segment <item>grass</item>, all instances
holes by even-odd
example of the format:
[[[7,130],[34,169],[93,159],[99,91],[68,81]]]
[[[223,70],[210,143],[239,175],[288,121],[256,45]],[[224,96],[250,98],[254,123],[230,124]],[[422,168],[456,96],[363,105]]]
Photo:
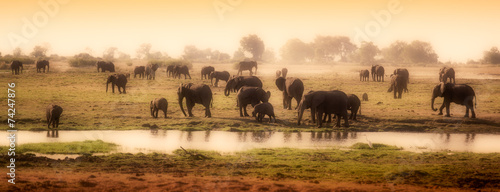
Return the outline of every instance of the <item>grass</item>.
[[[15,153],[25,153],[32,152],[46,154],[81,154],[104,153],[108,153],[114,150],[118,145],[111,143],[107,143],[100,140],[95,141],[70,142],[50,143],[36,143],[24,144],[17,146]],[[7,154],[9,147],[5,146],[0,146],[0,153]]]
[[[293,110],[284,110],[281,106],[282,94],[274,84],[276,70],[286,66],[263,64],[259,66],[258,75],[263,81],[265,90],[271,91],[270,101],[274,106],[278,123],[257,123],[254,118],[240,117],[236,103],[236,94],[232,93],[229,97],[223,96],[223,87],[212,87],[214,101],[212,111],[212,118],[203,118],[203,107],[197,103],[193,110],[195,118],[184,117],[180,111],[176,93],[179,84],[189,82],[210,84],[210,80],[200,80],[200,71],[203,64],[194,64],[190,72],[193,79],[174,79],[166,77],[165,68],[161,68],[157,71],[156,80],[135,79],[132,77],[127,85],[127,94],[105,93],[106,77],[111,73],[97,73],[95,67],[83,68],[73,68],[62,62],[53,62],[51,66],[51,73],[35,73],[34,65],[27,64],[23,74],[17,76],[11,75],[9,70],[1,70],[0,78],[16,83],[16,125],[19,130],[46,130],[45,107],[52,102],[63,107],[64,111],[60,121],[60,130],[116,130],[149,129],[145,124],[155,125],[162,129],[248,131],[261,130],[284,131],[318,131],[331,130],[332,124],[320,129],[308,121],[310,112],[306,111],[304,116],[305,125],[297,126],[297,112]],[[409,93],[403,95],[403,99],[394,100],[391,93],[387,93],[389,77],[385,78],[387,82],[360,82],[358,71],[369,66],[315,65],[309,66],[293,65],[288,67],[290,76],[303,79],[306,93],[310,90],[341,90],[347,93],[354,93],[359,97],[366,92],[370,100],[362,103],[362,113],[356,122],[351,121],[351,126],[347,131],[397,131],[462,133],[466,132],[487,133],[500,133],[500,79],[477,79],[498,75],[499,67],[477,68],[454,68],[457,72],[457,83],[467,83],[474,88],[478,96],[477,119],[462,118],[466,107],[453,104],[451,108],[452,118],[446,118],[438,115],[430,109],[430,91],[437,82],[437,72],[440,67],[409,67],[410,77]],[[168,118],[151,118],[149,111],[149,102],[156,97],[164,97],[169,101]],[[147,63],[134,63],[134,66],[129,66],[124,62],[115,62],[116,70],[120,72],[131,73],[135,65],[144,65]],[[227,70],[232,74],[236,74],[236,70],[232,69],[230,64],[210,64],[218,70]],[[7,103],[5,88],[0,97],[0,102]],[[0,116],[0,121],[7,122],[7,116],[3,112]],[[435,104],[438,108],[443,100],[438,98]],[[394,67],[388,66],[385,71],[391,71]],[[225,86],[225,82],[220,82],[220,86]],[[249,113],[254,109],[247,107]],[[346,130],[342,127],[333,129]],[[292,107],[297,106],[293,100]],[[7,129],[6,125],[0,129]]]
[[[136,154],[120,153],[103,156],[84,155],[74,160],[65,160],[56,162],[73,172],[101,172],[120,173],[187,174],[196,176],[237,177],[250,177],[277,180],[296,180],[326,182],[330,181],[351,182],[362,184],[377,184],[382,183],[403,184],[430,187],[491,188],[498,188],[500,184],[500,167],[496,166],[500,159],[500,153],[485,154],[436,152],[422,153],[416,153],[404,151],[392,146],[374,144],[372,148],[365,144],[356,144],[349,149],[293,149],[289,148],[267,149],[257,149],[231,154],[221,154],[216,152],[206,151],[189,150],[189,154],[180,149],[171,155],[154,153],[146,154],[140,153]],[[44,168],[46,164],[53,160],[27,155],[19,155],[15,161],[19,160],[19,167],[29,166],[33,168]],[[0,158],[1,164],[6,164],[7,158]],[[207,158],[193,158],[194,154],[203,156]]]

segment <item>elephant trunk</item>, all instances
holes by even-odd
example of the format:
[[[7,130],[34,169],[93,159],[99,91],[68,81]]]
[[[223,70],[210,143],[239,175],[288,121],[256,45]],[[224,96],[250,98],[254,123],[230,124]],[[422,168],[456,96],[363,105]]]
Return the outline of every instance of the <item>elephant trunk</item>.
[[[305,108],[305,105],[304,107],[303,102],[300,102],[298,108],[298,123],[296,124],[300,125],[300,122],[302,118]]]
[[[431,100],[431,107],[433,111],[437,111],[436,107],[435,109],[434,107],[434,103],[436,96],[435,98],[434,94]]]
[[[47,64],[47,71],[48,73],[50,69],[50,65],[48,64]]]
[[[229,96],[230,94],[230,89],[227,85],[224,91],[224,95],[226,96]]]
[[[187,117],[187,113],[186,115],[184,108],[183,110],[183,96],[179,96],[179,101],[178,102],[181,110],[183,114]]]
[[[106,92],[108,92],[108,86],[110,82],[108,81],[106,84]]]

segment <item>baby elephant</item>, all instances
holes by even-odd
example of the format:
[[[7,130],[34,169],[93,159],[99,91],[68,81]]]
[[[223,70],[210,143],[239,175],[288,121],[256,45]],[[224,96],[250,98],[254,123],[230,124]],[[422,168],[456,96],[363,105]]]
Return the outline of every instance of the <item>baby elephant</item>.
[[[168,117],[167,116],[168,103],[166,99],[162,97],[163,98],[156,98],[150,102],[150,108],[151,116],[155,118],[159,117],[158,116],[158,111],[161,110],[164,112],[164,118]]]
[[[368,101],[368,97],[367,93],[363,93],[362,98],[363,101]]]
[[[273,107],[271,103],[265,102],[266,103],[262,103],[255,105],[254,110],[252,113],[252,116],[256,116],[255,117],[258,122],[262,122],[263,119],[265,115],[268,115],[269,117],[269,122],[270,124],[273,117],[276,124],[276,120]]]
[[[62,107],[58,106],[59,105],[49,104],[46,109],[46,113],[48,125],[48,129],[51,129],[50,126],[52,123],[53,128],[58,128],[59,120],[60,117],[63,111]]]

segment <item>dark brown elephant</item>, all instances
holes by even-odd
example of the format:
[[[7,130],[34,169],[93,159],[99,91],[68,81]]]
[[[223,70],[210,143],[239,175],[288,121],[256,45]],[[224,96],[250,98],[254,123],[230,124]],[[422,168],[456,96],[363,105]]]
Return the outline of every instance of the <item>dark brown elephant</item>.
[[[11,63],[12,74],[19,75],[21,72],[22,74],[23,66],[22,62],[17,60],[13,60]]]
[[[348,94],[347,97],[348,97],[348,101],[347,110],[350,110],[351,112],[349,119],[357,121],[355,120],[357,120],[356,116],[357,117],[358,109],[361,116],[361,102],[359,98],[356,95],[352,94]]]
[[[380,82],[380,81],[384,82],[384,78],[385,70],[383,66],[377,65],[372,65],[372,68],[371,69],[373,81],[377,81]]]
[[[226,86],[224,92],[225,96],[229,96],[231,91],[235,92],[239,90],[242,86],[246,86],[257,87],[262,88],[262,82],[258,77],[254,76],[233,76],[233,78],[229,79],[226,84]]]
[[[157,119],[159,110],[162,110],[164,114],[164,118],[167,118],[167,114],[168,104],[167,100],[165,98],[161,97],[162,98],[156,98],[150,102],[150,108],[151,116]]]
[[[466,106],[466,112],[464,117],[469,117],[469,111],[470,109],[472,114],[471,118],[477,118],[474,109],[474,102],[477,106],[477,99],[474,90],[469,86],[465,84],[460,84],[444,83],[442,82],[434,87],[431,102],[431,107],[433,111],[438,111],[434,107],[434,102],[435,98],[439,97],[443,97],[444,101],[439,110],[440,111],[438,115],[442,115],[443,114],[442,110],[446,107],[446,117],[450,117],[450,103],[452,102],[457,104]]]
[[[155,80],[155,75],[156,71],[159,67],[159,65],[157,64],[148,64],[145,69],[145,71],[146,79],[151,80],[151,79]]]
[[[205,117],[211,117],[210,107],[213,101],[212,92],[209,86],[204,84],[195,84],[189,83],[187,84],[181,84],[179,87],[177,92],[179,105],[183,114],[187,116],[184,110],[182,102],[185,97],[186,99],[186,106],[188,111],[189,117],[193,117],[192,109],[196,103],[201,104],[205,107]]]
[[[45,69],[47,66],[47,71],[48,73],[50,68],[49,63],[49,61],[47,60],[37,60],[35,64],[37,72],[38,73],[42,72],[42,68],[43,69],[43,73],[45,73]]]
[[[247,70],[250,72],[250,75],[253,75],[252,69],[255,67],[255,74],[257,74],[257,62],[255,61],[243,61],[238,64],[238,71],[237,75],[242,75],[242,71]]]
[[[115,84],[118,88],[118,90],[120,94],[122,93],[121,89],[123,89],[123,93],[126,94],[126,89],[127,79],[125,75],[123,74],[115,74],[108,76],[108,78],[106,84],[106,93],[108,90],[108,84],[111,83],[112,85],[112,93],[114,93],[114,90]]]
[[[228,71],[214,71],[208,76],[210,76],[211,84],[215,86],[216,87],[218,87],[218,84],[219,80],[222,80],[226,82],[226,85],[230,77],[230,75]],[[213,79],[215,79],[215,83],[213,83]]]
[[[51,129],[50,126],[52,123],[52,129],[57,129],[59,124],[59,120],[61,115],[63,111],[62,107],[59,106],[54,104],[51,104],[47,106],[46,110],[46,114],[48,126],[48,129]]]
[[[311,91],[304,95],[299,105],[298,110],[298,124],[299,126],[305,109],[311,108],[311,120],[318,123],[318,127],[322,127],[322,120],[323,114],[333,114],[337,116],[337,122],[336,126],[340,128],[340,117],[344,117],[345,127],[349,127],[348,119],[347,114],[347,109],[348,97],[344,92],[340,91]],[[317,115],[317,121],[315,120]]]
[[[405,68],[399,68],[395,69],[393,74],[395,75],[399,75],[400,76],[406,81],[404,89],[404,92],[408,92],[408,90],[407,86],[409,83],[409,73],[407,69]]]
[[[360,81],[369,81],[369,72],[370,74],[369,70],[365,69],[366,70],[361,70],[360,73]]]
[[[258,87],[253,87],[243,86],[238,92],[237,98],[237,102],[239,109],[240,113],[240,117],[247,116],[249,116],[246,109],[246,108],[249,103],[253,107],[261,102],[266,103],[269,99],[271,95],[270,91],[265,92],[262,88]]]
[[[281,73],[282,77],[285,78],[287,77],[288,69],[286,68],[282,68]]]
[[[136,75],[139,75],[139,78],[144,78],[145,76],[145,68],[147,67],[143,66],[136,66],[134,69],[134,78],[136,78]]]
[[[455,72],[453,68],[445,67],[444,67],[440,69],[439,76],[439,81],[445,83],[446,83],[449,78],[451,83],[455,84]]]
[[[210,74],[215,71],[215,68],[212,66],[204,66],[203,68],[202,66],[201,73],[201,79],[208,79]]]
[[[397,75],[391,74],[391,81],[390,86],[387,92],[390,92],[394,91],[394,99],[401,99],[403,91],[406,89],[407,89],[407,80],[403,77],[401,75]]]
[[[268,115],[269,117],[269,122],[270,124],[272,120],[274,117],[274,121],[276,124],[276,120],[273,107],[271,103],[265,102],[267,103],[262,103],[255,105],[254,110],[252,113],[252,116],[254,116],[258,122],[262,122],[263,119],[265,115]]]
[[[302,81],[300,79],[292,77],[289,77],[285,79],[284,77],[280,77],[276,79],[275,83],[279,90],[283,92],[283,105],[284,109],[292,110],[291,109],[291,102],[293,98],[297,101],[297,105],[295,108],[296,110],[302,98],[302,97],[304,90],[304,85]]]
[[[363,93],[362,97],[363,101],[368,101],[368,97],[367,93]]]
[[[100,68],[102,72],[106,72],[107,71],[111,72],[115,72],[115,66],[112,62],[98,61],[96,64],[98,73]]]
[[[184,76],[186,80],[188,75],[190,80],[191,78],[191,76],[190,75],[188,66],[184,65],[177,65],[175,66],[174,67],[174,78],[175,78],[179,77],[177,78],[181,79],[181,75],[185,75]]]
[[[167,76],[168,77],[173,77],[175,73],[174,68],[178,65],[174,64],[169,64],[171,65],[168,65],[166,70]]]

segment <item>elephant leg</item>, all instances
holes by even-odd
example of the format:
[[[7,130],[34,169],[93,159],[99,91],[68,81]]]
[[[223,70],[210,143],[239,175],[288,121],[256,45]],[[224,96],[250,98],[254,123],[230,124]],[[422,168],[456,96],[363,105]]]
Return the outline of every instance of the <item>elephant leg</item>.
[[[470,105],[470,107],[469,107],[471,111],[471,114],[472,112],[471,118],[476,118],[476,114],[475,114],[473,102],[471,100]]]
[[[211,116],[210,106],[210,102],[209,101],[205,108],[205,117],[206,117],[210,118]]]
[[[344,119],[345,127],[348,128],[349,126],[347,115],[347,113],[346,113],[343,115]],[[340,120],[339,118],[339,122],[340,124]]]
[[[450,102],[446,102],[446,117],[450,117]]]
[[[220,79],[216,78],[215,83],[215,87],[218,87],[218,84],[219,80]]]
[[[186,104],[188,112],[189,117],[193,117],[192,110],[193,106],[194,108],[195,103],[194,103],[189,100],[189,103],[188,100],[186,100]]]
[[[313,108],[315,107],[311,107],[311,119],[313,123],[316,123],[316,117],[315,119],[316,112]]]
[[[248,115],[250,114],[248,114],[246,109],[247,105],[246,104],[243,108],[245,118],[246,117],[250,116]]]
[[[397,92],[395,88],[394,91],[394,99],[397,99]],[[395,86],[394,85],[394,87],[395,87]]]
[[[322,123],[323,123],[322,119],[323,115],[323,111],[322,110],[318,110],[317,118],[318,118],[317,124],[318,126],[316,127],[320,128],[322,127]]]
[[[127,87],[123,86],[123,93],[126,94],[126,88]]]
[[[115,87],[114,83],[112,81],[112,93],[114,93]]]
[[[165,110],[167,109],[163,110],[164,114],[164,118],[167,118],[167,110]]]
[[[438,115],[443,115],[443,112],[442,112],[445,106],[445,100],[439,109],[440,113],[439,111]]]
[[[244,107],[240,105],[239,107],[240,117],[243,117],[242,108]]]

